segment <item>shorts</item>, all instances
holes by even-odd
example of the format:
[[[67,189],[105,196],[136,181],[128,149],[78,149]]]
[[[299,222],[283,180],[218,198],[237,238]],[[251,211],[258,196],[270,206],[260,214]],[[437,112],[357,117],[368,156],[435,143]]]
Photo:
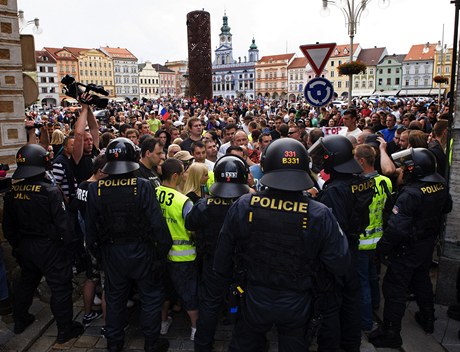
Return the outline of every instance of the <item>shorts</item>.
[[[198,309],[198,270],[195,261],[190,262],[168,262],[168,274],[182,304],[183,309],[187,311],[196,310]]]

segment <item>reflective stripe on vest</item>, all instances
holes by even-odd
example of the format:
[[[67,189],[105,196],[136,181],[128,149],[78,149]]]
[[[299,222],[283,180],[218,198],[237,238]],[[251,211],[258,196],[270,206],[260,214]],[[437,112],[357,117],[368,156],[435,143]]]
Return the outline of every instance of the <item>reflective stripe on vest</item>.
[[[184,262],[196,260],[196,249],[190,237],[190,232],[185,229],[185,221],[183,217],[183,209],[185,204],[189,199],[188,197],[170,187],[159,186],[156,190],[158,200],[173,240],[172,246],[168,254],[168,260],[175,262]]]
[[[391,181],[386,177],[378,174],[375,178],[375,192],[370,206],[369,207],[369,224],[364,234],[360,235],[359,246],[359,250],[371,250],[376,249],[377,242],[379,241],[383,234],[383,210],[387,196],[384,187],[380,182],[385,182],[390,192],[392,188]]]

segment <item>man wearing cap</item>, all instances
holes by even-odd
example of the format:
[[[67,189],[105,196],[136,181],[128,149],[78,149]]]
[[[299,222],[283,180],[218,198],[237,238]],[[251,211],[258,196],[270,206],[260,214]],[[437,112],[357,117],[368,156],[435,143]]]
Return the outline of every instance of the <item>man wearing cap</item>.
[[[261,182],[269,188],[264,191],[241,196],[233,205],[228,212],[221,230],[215,254],[214,268],[221,289],[226,287],[226,283],[238,272],[242,278],[238,291],[244,298],[241,317],[236,324],[230,345],[230,351],[259,351],[265,343],[265,335],[275,325],[278,333],[280,351],[308,351],[308,343],[306,337],[314,303],[311,293],[315,282],[316,264],[321,265],[323,274],[328,273],[339,276],[343,275],[348,265],[348,258],[346,240],[329,208],[304,196],[302,191],[312,187],[313,183],[308,174],[309,157],[305,147],[299,142],[288,138],[273,141],[266,149],[261,161],[265,172]]]
[[[214,170],[216,181],[211,187],[211,197],[200,199],[193,207],[186,218],[185,225],[188,230],[195,231],[197,250],[198,255],[202,258],[203,266],[199,291],[199,310],[200,314],[197,324],[197,330],[195,338],[195,352],[212,351],[214,336],[218,321],[219,309],[223,303],[226,290],[219,289],[218,278],[212,270],[216,245],[221,226],[230,207],[238,197],[249,192],[249,188],[247,184],[248,176],[247,164],[237,156],[227,155],[219,159],[216,164]]]
[[[121,137],[114,140],[107,146],[106,152],[107,162],[102,170],[109,177],[90,184],[88,191],[88,202],[85,221],[87,246],[97,258],[101,258],[104,272],[106,276],[105,289],[107,307],[106,316],[106,327],[107,349],[112,352],[118,352],[123,349],[126,320],[124,314],[132,283],[135,283],[140,296],[141,305],[140,326],[145,338],[144,350],[150,352],[167,351],[169,344],[167,340],[159,339],[161,318],[160,314],[163,301],[163,286],[160,278],[167,254],[172,244],[172,239],[155,194],[154,188],[149,181],[135,176],[133,172],[139,168],[135,146],[129,139]]]

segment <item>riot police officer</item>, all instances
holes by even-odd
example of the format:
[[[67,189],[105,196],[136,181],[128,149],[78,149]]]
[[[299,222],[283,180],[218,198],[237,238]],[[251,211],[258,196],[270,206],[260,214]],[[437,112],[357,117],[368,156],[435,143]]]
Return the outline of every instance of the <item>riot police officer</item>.
[[[346,240],[330,210],[325,206],[303,195],[302,191],[311,187],[313,183],[308,174],[309,157],[305,147],[299,142],[293,139],[280,139],[271,143],[262,155],[261,164],[265,173],[261,181],[268,188],[261,192],[241,196],[229,210],[221,230],[215,254],[214,268],[217,276],[228,280],[232,277],[234,261],[238,271],[245,273],[241,285],[244,295],[241,318],[236,323],[229,351],[257,351],[265,342],[265,334],[275,325],[278,331],[280,351],[307,351],[308,347],[306,336],[307,326],[312,310],[313,268],[314,264],[321,263],[327,271],[339,276],[343,275],[348,265],[348,256]]]
[[[19,149],[16,156],[17,168],[12,177],[23,180],[13,185],[11,190],[5,195],[4,204],[3,230],[6,238],[13,248],[13,254],[16,258],[21,268],[21,277],[15,292],[13,311],[14,323],[14,334],[21,334],[34,320],[34,316],[28,312],[36,289],[43,275],[51,290],[51,296],[50,307],[55,318],[58,330],[57,343],[63,343],[83,333],[83,327],[80,323],[72,321],[73,315],[72,290],[72,265],[70,253],[67,245],[71,243],[73,235],[63,197],[62,192],[45,177],[45,172],[50,166],[49,154],[44,148],[36,144],[27,144]]]
[[[369,206],[373,198],[375,179],[362,179],[356,175],[362,172],[362,168],[354,158],[352,144],[345,136],[337,135],[336,136],[322,137],[309,149],[318,169],[323,169],[330,177],[323,187],[318,197],[320,202],[331,208],[341,228],[348,238],[351,261],[349,269],[342,279],[342,286],[339,299],[329,295],[323,303],[323,309],[325,305],[323,325],[319,332],[318,341],[319,351],[337,351],[340,347],[347,352],[358,352],[361,344],[361,296],[358,272],[358,255],[359,235],[364,232],[369,223]]]
[[[403,344],[400,334],[402,318],[405,310],[407,293],[409,288],[414,292],[419,310],[415,315],[415,319],[425,332],[432,333],[434,329],[434,314],[433,291],[429,273],[434,246],[441,227],[442,215],[450,211],[452,204],[444,178],[436,172],[436,159],[432,152],[424,148],[410,148],[403,160],[398,161],[402,164],[404,185],[398,196],[381,239],[376,246],[381,255],[388,257],[388,267],[383,282],[383,293],[385,300],[383,316],[383,325],[369,335],[369,341],[377,347],[397,348]]]
[[[106,335],[109,351],[121,351],[124,343],[124,328],[126,324],[124,314],[132,282],[135,282],[140,296],[141,306],[140,325],[145,338],[144,351],[167,351],[169,344],[167,340],[159,339],[161,306],[163,302],[163,288],[156,268],[164,261],[172,242],[166,223],[163,217],[153,188],[149,181],[134,176],[132,172],[139,168],[134,144],[128,138],[118,138],[110,142],[106,150],[107,163],[101,170],[109,176],[90,185],[88,190],[86,220],[87,246],[92,249],[96,256],[102,256],[102,266],[106,276],[105,290],[107,306],[106,319]]]
[[[218,320],[219,309],[223,301],[225,290],[221,290],[217,284],[217,279],[213,271],[214,254],[219,233],[229,208],[238,197],[249,192],[249,187],[247,183],[248,175],[248,167],[244,160],[234,155],[227,155],[220,158],[216,163],[213,170],[216,182],[211,187],[212,197],[200,199],[188,214],[185,220],[185,225],[188,230],[195,231],[197,253],[203,260],[203,266],[199,291],[199,317],[197,323],[197,331],[195,337],[195,351],[212,351],[214,336]]]

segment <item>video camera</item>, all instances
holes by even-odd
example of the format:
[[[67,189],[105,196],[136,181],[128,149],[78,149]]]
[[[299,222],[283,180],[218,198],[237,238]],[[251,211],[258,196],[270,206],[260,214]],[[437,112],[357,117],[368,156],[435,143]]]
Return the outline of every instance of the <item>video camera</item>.
[[[108,98],[103,98],[95,94],[91,94],[91,100],[89,101],[85,99],[80,98],[81,94],[86,93],[92,92],[106,96],[110,93],[106,91],[103,86],[99,85],[92,84],[84,85],[83,83],[77,82],[73,76],[68,74],[62,78],[61,83],[65,85],[65,86],[62,92],[68,96],[78,100],[79,99],[82,103],[95,105],[97,107],[102,109],[106,108],[108,104]],[[83,87],[86,89],[83,90],[79,87]]]
[[[391,154],[391,158],[392,158],[397,168],[398,167],[402,167],[410,165],[412,162],[412,148],[410,148]]]

